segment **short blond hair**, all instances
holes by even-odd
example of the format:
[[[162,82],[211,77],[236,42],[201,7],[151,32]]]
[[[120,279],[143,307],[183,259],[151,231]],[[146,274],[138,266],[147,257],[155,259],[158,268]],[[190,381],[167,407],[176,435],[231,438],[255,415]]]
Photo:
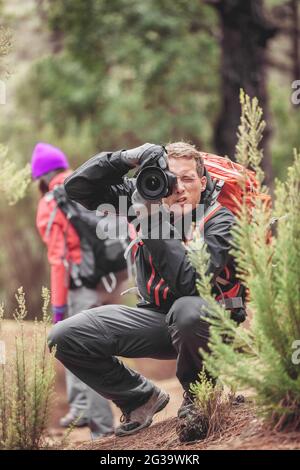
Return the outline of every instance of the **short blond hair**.
[[[204,164],[203,159],[200,152],[196,148],[194,145],[182,141],[166,144],[166,148],[169,158],[181,158],[194,159],[196,162],[196,167],[198,175],[202,178],[204,171]]]

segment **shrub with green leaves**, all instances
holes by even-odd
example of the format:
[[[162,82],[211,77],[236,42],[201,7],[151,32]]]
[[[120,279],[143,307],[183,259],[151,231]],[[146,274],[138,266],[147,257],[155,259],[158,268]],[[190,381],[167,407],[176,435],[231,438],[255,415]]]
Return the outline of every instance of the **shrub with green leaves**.
[[[30,182],[30,168],[28,164],[23,168],[19,169],[14,161],[7,158],[7,148],[0,144],[0,195],[2,193],[9,204],[14,204],[23,197]],[[11,48],[11,39],[12,37],[11,32],[2,26],[0,26],[0,78],[5,74],[6,70],[5,63],[3,66],[3,59],[9,52]]]
[[[219,383],[215,384],[213,380],[207,376],[207,372],[204,368],[198,375],[199,379],[190,385],[190,392],[193,397],[193,406],[190,412],[184,419],[180,419],[177,424],[176,429],[180,442],[188,442],[202,439],[206,439],[212,436],[216,437],[221,435],[225,431],[235,418],[234,413],[235,405],[242,402],[243,397],[236,397],[234,391],[225,391],[223,386]]]
[[[285,183],[277,182],[273,210],[265,207],[258,201],[253,209],[250,224],[248,210],[244,205],[233,231],[233,253],[236,259],[239,277],[249,290],[248,309],[252,316],[249,327],[237,326],[228,313],[216,302],[211,294],[211,277],[206,274],[208,255],[204,244],[200,237],[194,240],[190,248],[191,261],[199,273],[198,288],[199,294],[206,300],[211,313],[210,344],[211,354],[203,353],[208,371],[227,385],[251,390],[260,412],[271,426],[278,430],[287,429],[300,429],[300,366],[297,362],[294,347],[300,339],[300,282],[300,154],[294,151],[294,164],[288,169],[288,177]],[[267,235],[272,217],[275,221],[271,241]],[[240,142],[240,149],[246,146]]]
[[[3,64],[3,59],[9,52],[11,48],[12,36],[11,31],[5,27],[1,25],[0,26],[0,75],[1,77],[7,75],[6,64]],[[0,6],[1,8],[1,3]]]
[[[3,193],[6,199],[10,205],[14,204],[22,198],[23,198],[30,182],[30,166],[26,165],[24,168],[18,169],[16,163],[7,157],[7,149],[3,146],[0,145],[0,193]]]
[[[14,315],[17,326],[14,342],[11,348],[7,348],[6,359],[3,346],[0,365],[0,449],[37,449],[45,445],[45,433],[48,423],[51,401],[54,388],[55,371],[54,366],[54,352],[49,354],[47,344],[47,330],[50,321],[50,317],[47,312],[49,301],[49,292],[45,287],[42,293],[43,303],[43,317],[42,321],[35,320],[34,325],[30,324],[30,333],[24,320],[27,314],[23,289],[19,288],[16,296],[18,307]],[[3,304],[0,309],[0,338],[2,346],[11,341],[6,330],[7,326],[3,320],[4,310]]]

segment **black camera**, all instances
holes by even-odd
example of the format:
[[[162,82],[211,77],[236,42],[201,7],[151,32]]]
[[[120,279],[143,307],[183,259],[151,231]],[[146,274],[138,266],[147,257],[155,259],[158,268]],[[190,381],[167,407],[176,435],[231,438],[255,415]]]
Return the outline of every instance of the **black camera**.
[[[176,176],[174,174],[167,170],[167,163],[165,157],[160,157],[154,165],[151,161],[151,165],[143,167],[138,173],[136,183],[136,187],[141,196],[146,200],[158,200],[165,197],[169,196],[172,192],[176,184],[177,180]]]

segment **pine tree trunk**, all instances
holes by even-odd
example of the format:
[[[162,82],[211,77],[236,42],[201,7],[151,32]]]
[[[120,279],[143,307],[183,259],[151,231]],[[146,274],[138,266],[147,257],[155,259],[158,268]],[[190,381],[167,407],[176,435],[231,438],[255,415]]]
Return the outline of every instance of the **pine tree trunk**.
[[[240,118],[239,92],[242,87],[250,97],[257,97],[264,111],[264,119],[269,122],[268,96],[266,86],[265,56],[268,41],[277,31],[264,16],[263,4],[262,0],[207,0],[210,4],[216,7],[221,23],[222,37],[221,41],[222,55],[221,71],[222,81],[221,86],[222,100],[221,111],[216,126],[214,140],[217,153],[234,158],[235,148],[237,139],[236,134]],[[270,127],[268,126],[265,132],[262,144],[264,148],[264,158],[263,165],[266,175],[266,183],[270,184],[273,179],[272,165],[269,147]]]

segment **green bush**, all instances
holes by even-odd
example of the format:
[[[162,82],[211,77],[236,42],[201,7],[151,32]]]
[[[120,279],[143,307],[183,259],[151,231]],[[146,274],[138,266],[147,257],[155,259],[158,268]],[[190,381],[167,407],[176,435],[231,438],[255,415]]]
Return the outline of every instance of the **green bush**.
[[[211,354],[203,353],[208,371],[227,385],[251,390],[258,405],[258,409],[269,425],[277,430],[290,429],[299,429],[300,421],[300,368],[295,357],[294,345],[300,338],[300,291],[299,287],[300,271],[300,154],[294,151],[294,164],[289,168],[286,183],[277,182],[273,210],[267,208],[258,201],[252,212],[250,224],[248,211],[244,205],[233,232],[233,250],[236,260],[240,279],[248,287],[250,296],[248,304],[248,308],[252,315],[249,327],[238,327],[230,318],[230,314],[217,304],[211,294],[211,278],[206,273],[208,255],[201,239],[195,239],[191,247],[191,261],[198,271],[200,276],[198,283],[199,294],[206,300],[212,313],[210,333],[210,342]],[[277,220],[275,232],[271,240],[267,237],[270,227],[270,221],[273,216]]]
[[[0,146],[0,192],[4,194],[5,197],[9,204],[14,204],[18,201],[23,198],[30,182],[30,168],[28,164],[23,169],[18,169],[14,161],[7,158],[7,150],[4,146]]]
[[[18,307],[15,313],[15,319],[17,326],[13,347],[13,352],[8,349],[6,362],[3,347],[10,339],[6,332],[6,325],[3,321],[4,309],[3,304],[0,309],[0,335],[2,350],[0,365],[0,449],[37,449],[45,445],[45,433],[48,422],[54,386],[55,373],[54,366],[54,352],[50,354],[47,347],[47,330],[50,318],[47,313],[49,301],[49,293],[47,289],[43,289],[42,295],[44,303],[42,308],[43,314],[43,321],[35,321],[31,333],[27,333],[24,320],[27,314],[23,289],[20,288],[16,296]]]

